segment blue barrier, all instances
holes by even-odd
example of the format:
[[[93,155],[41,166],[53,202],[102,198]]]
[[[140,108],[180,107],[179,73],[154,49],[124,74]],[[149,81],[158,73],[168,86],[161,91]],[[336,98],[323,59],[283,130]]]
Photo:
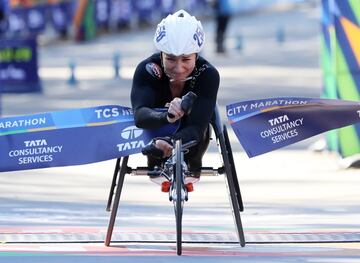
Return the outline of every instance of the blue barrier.
[[[276,30],[276,39],[279,44],[283,44],[281,43],[285,42],[285,31],[283,26],[278,26]]]
[[[236,44],[235,49],[239,51],[242,51],[243,49],[243,36],[240,34],[239,33],[236,37]]]
[[[118,51],[114,52],[113,59],[114,72],[115,78],[120,78],[120,53],[121,52]]]
[[[72,86],[75,86],[78,82],[78,80],[76,78],[76,72],[75,74],[76,68],[76,62],[74,60],[70,60],[69,65],[70,75],[69,79],[67,83]]]

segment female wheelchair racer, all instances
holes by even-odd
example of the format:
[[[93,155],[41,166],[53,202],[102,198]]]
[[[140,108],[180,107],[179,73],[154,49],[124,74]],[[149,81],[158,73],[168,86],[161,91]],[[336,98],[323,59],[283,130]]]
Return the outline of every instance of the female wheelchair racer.
[[[167,138],[156,138],[150,146],[150,152],[144,149],[148,157],[148,167],[131,168],[127,165],[129,156],[117,160],[107,206],[107,211],[111,211],[111,215],[105,242],[106,247],[110,244],[125,174],[159,176],[160,178],[165,169],[164,164],[169,164],[168,175],[165,179],[170,182],[168,190],[172,187],[178,191],[174,198],[170,195],[170,201],[174,201],[177,231],[177,254],[181,255],[181,223],[183,202],[188,200],[180,197],[182,188],[186,193],[189,189],[184,187],[185,180],[181,179],[184,175],[197,178],[205,173],[214,175],[225,174],[227,184],[240,245],[245,246],[245,240],[240,216],[243,206],[231,148],[225,125],[222,125],[216,106],[217,94],[219,86],[219,75],[217,70],[199,54],[204,45],[205,35],[200,21],[182,9],[162,20],[157,27],[154,39],[155,46],[160,52],[156,53],[139,63],[135,71],[131,93],[131,101],[134,112],[135,123],[138,128],[147,129],[156,129],[179,120],[180,124],[176,132]],[[211,127],[212,125],[223,162],[223,166],[218,168],[202,167],[202,158],[209,144]],[[193,94],[191,110],[183,105],[187,103],[186,94]],[[197,144],[187,149],[185,155],[182,146],[193,142]],[[164,107],[168,107],[167,112],[159,112],[154,109]],[[115,196],[113,201],[115,186],[116,186]]]
[[[193,176],[199,176],[199,170],[202,165],[202,158],[209,144],[209,124],[215,108],[219,83],[219,75],[217,70],[199,54],[205,44],[205,35],[200,21],[183,10],[168,16],[159,23],[154,38],[154,44],[159,51],[138,64],[134,75],[131,93],[131,101],[134,112],[135,123],[138,128],[149,129],[156,129],[166,124],[175,122],[180,119],[180,126],[176,132],[170,136],[169,140],[159,139],[155,141],[155,147],[163,152],[163,158],[148,157],[148,165],[149,169],[162,165],[171,154],[173,147],[170,142],[179,139],[184,143],[195,140],[198,144],[191,148],[184,158]],[[190,91],[197,95],[191,113],[186,115],[181,107],[182,97]],[[168,106],[168,112],[159,113],[153,109]]]

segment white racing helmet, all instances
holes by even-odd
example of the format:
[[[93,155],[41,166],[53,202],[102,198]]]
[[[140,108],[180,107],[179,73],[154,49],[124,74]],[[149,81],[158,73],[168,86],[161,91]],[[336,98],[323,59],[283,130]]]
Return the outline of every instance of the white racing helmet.
[[[171,15],[169,15],[158,24],[157,27],[154,38],[154,42],[157,49],[165,53],[170,54],[177,56],[184,55],[188,55],[194,53],[199,53],[202,49],[204,45],[205,39],[205,34],[202,26],[200,21],[183,10],[180,10],[175,13]]]

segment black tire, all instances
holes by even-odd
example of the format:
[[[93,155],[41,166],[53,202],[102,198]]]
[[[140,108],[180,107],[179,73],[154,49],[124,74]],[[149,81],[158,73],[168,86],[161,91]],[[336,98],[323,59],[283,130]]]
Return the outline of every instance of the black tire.
[[[225,176],[227,183],[227,187],[230,198],[230,201],[232,208],[233,215],[237,231],[237,234],[239,239],[239,243],[243,248],[245,245],[245,240],[241,219],[239,205],[236,195],[234,183],[232,174],[231,167],[229,160],[229,155],[227,154],[228,150],[227,150],[225,142],[224,134],[223,132],[219,134],[219,142],[225,170]]]
[[[106,209],[107,212],[110,212],[111,210],[112,201],[114,196],[114,190],[116,186],[117,177],[119,172],[120,167],[121,157],[119,158],[117,158],[115,167],[113,175],[113,178],[109,194],[108,201]]]
[[[120,199],[122,188],[123,185],[126,172],[129,156],[127,156],[122,159],[122,161],[119,173],[116,191],[114,200],[113,205],[111,211],[110,221],[109,222],[106,236],[104,244],[106,245],[104,246],[109,246],[110,244],[114,226],[115,224],[116,217]]]
[[[231,168],[231,174],[233,179],[236,195],[239,207],[239,209],[242,213],[244,210],[244,208],[241,194],[235,165],[232,151],[230,142],[225,124],[223,127],[224,140]]]
[[[181,255],[182,253],[182,222],[183,202],[181,196],[181,191],[183,186],[182,179],[182,162],[181,158],[182,154],[181,149],[181,141],[177,139],[175,147],[175,161],[176,159],[175,168],[176,192],[175,217],[176,215],[176,247],[177,255]]]

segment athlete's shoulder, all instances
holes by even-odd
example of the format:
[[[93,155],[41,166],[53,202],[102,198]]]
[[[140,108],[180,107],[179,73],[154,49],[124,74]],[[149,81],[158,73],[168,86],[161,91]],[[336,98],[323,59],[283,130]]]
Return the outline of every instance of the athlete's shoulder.
[[[142,61],[141,61],[137,67],[137,71],[152,77],[156,79],[161,79],[163,75],[163,70],[161,66],[161,62],[160,55],[159,53],[156,53],[154,54]]]
[[[214,66],[207,60],[201,56],[199,56],[199,58],[197,60],[196,66],[198,70],[203,71],[207,76],[208,74],[218,76],[219,74],[219,73],[215,66]]]
[[[217,72],[217,69],[207,60],[203,57],[201,56],[199,56],[198,60],[197,58],[197,62],[196,64],[197,68],[201,68],[201,67],[205,68],[209,71],[213,71]]]

